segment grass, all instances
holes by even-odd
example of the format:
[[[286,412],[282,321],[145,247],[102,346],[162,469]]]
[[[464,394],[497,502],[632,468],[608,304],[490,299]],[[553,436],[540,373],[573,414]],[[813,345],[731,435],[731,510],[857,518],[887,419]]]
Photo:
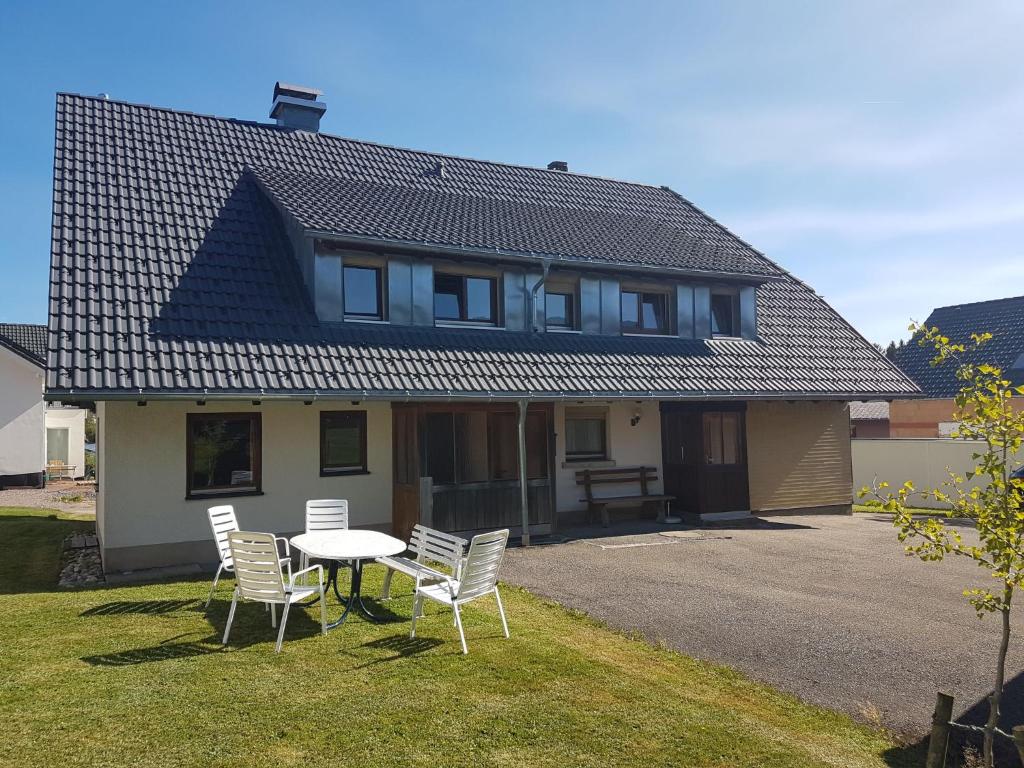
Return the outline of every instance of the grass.
[[[403,765],[542,766],[861,766],[912,765],[917,755],[900,749],[879,732],[756,683],[727,668],[696,661],[613,632],[588,619],[510,587],[503,588],[513,638],[502,639],[495,605],[486,599],[467,607],[465,617],[470,656],[462,657],[449,614],[429,608],[415,642],[407,639],[411,600],[404,595],[387,604],[396,620],[379,626],[357,619],[323,637],[317,633],[316,608],[292,614],[282,654],[273,654],[274,634],[262,606],[241,605],[229,647],[220,646],[231,584],[222,587],[208,614],[202,611],[208,580],[71,591],[54,589],[61,538],[85,524],[56,513],[0,508],[0,532],[7,555],[0,564],[0,683],[0,766],[30,766],[45,762],[65,766]],[[380,567],[367,568],[368,595],[379,585]]]
[[[857,513],[890,514],[878,506],[869,504],[853,504],[853,511]],[[909,510],[913,515],[930,516],[938,516],[947,517],[946,511],[933,508],[911,508]]]

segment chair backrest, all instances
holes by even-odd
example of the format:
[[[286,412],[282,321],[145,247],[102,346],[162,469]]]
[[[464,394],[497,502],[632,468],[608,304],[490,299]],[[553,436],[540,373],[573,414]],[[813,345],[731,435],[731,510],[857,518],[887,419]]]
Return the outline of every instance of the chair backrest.
[[[227,567],[231,567],[231,559],[228,535],[239,529],[233,505],[221,505],[208,508],[208,516],[212,532],[217,545],[221,563]]]
[[[348,529],[348,501],[339,499],[320,499],[318,500],[307,500],[306,505],[306,532],[322,530]]]
[[[411,533],[409,544],[409,550],[415,553],[418,562],[435,561],[450,567],[454,572],[458,572],[461,566],[463,554],[468,543],[465,539],[424,526],[416,523]]]
[[[473,537],[459,583],[459,590],[456,599],[461,600],[469,599],[489,592],[494,589],[509,534],[508,528],[478,535]]]
[[[279,553],[274,535],[269,533],[235,531],[228,534],[229,545],[234,565],[235,579],[240,596],[246,599],[268,602],[284,602],[286,594]]]

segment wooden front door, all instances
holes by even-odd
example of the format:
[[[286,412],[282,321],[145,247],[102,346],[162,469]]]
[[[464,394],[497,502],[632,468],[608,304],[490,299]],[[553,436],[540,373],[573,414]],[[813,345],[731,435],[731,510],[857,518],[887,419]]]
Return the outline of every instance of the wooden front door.
[[[412,528],[420,521],[420,469],[418,427],[418,409],[414,406],[392,404],[393,437],[393,489],[392,534],[404,541],[408,540]]]
[[[749,495],[745,440],[745,414],[743,404],[664,404],[662,408],[662,439],[665,492],[676,497],[674,507],[684,512],[707,513],[743,510],[749,509]]]

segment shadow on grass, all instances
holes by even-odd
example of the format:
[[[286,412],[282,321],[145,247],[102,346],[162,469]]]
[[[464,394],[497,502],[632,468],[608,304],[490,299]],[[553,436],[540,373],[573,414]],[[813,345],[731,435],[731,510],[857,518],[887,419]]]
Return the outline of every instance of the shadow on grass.
[[[191,599],[187,600],[162,600],[140,601],[117,601],[95,606],[84,611],[79,615],[84,617],[91,616],[132,614],[161,615],[175,613],[186,608],[194,607],[201,604],[198,600]]]
[[[165,642],[151,647],[126,650],[113,653],[81,657],[82,661],[95,666],[119,667],[130,666],[146,663],[165,661],[202,656],[225,652],[223,646],[214,646],[196,642],[187,642],[175,643]]]
[[[413,638],[403,633],[364,643],[361,648],[389,651],[391,655],[369,661],[354,668],[359,669],[383,663],[391,662],[427,651],[444,643],[442,639],[421,637]]]
[[[0,558],[0,594],[17,594],[56,591],[61,562],[62,540],[69,534],[86,532],[95,528],[95,522],[59,518],[57,514],[22,514],[19,508],[16,515],[0,508],[0,540],[4,541],[8,552],[16,552],[19,556]]]

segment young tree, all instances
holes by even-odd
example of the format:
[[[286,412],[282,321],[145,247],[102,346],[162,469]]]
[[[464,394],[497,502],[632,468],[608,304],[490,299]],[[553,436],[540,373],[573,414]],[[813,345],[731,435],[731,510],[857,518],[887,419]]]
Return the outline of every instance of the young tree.
[[[936,353],[931,365],[955,364],[962,387],[955,398],[955,418],[960,424],[953,438],[981,441],[980,450],[973,454],[974,468],[964,476],[950,471],[949,480],[937,489],[915,489],[910,481],[894,492],[886,491],[888,483],[876,483],[875,488],[861,490],[861,496],[873,496],[883,509],[893,514],[893,522],[906,551],[926,561],[940,561],[949,554],[969,558],[988,571],[994,583],[989,587],[965,589],[964,594],[980,617],[992,613],[1000,614],[1002,629],[988,719],[983,729],[983,758],[986,768],[994,766],[994,745],[1005,678],[1005,664],[1010,635],[1010,612],[1015,591],[1024,581],[1024,481],[1011,476],[1019,464],[1016,456],[1024,441],[1024,412],[1013,407],[1012,398],[1024,394],[1024,387],[1013,386],[996,366],[978,362],[991,333],[973,334],[970,343],[954,343],[935,328],[912,323],[910,327],[921,346],[933,346]],[[946,525],[943,517],[914,518],[909,503],[916,497],[931,498],[948,506],[948,517],[966,517],[974,521],[978,544],[965,541],[957,529]],[[972,478],[981,481],[970,485]]]
[[[891,340],[885,349],[884,353],[886,358],[891,361],[895,361],[896,357],[897,349],[896,343]]]

